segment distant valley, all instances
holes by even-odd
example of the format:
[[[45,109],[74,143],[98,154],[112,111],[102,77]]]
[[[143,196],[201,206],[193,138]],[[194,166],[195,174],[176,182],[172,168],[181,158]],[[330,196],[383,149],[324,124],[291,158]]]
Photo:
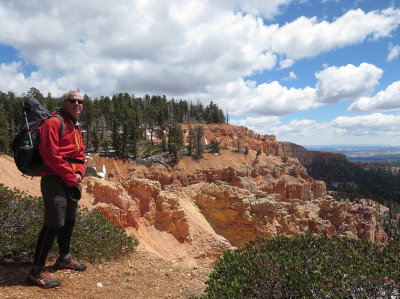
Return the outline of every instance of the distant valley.
[[[311,145],[309,146],[304,146],[306,149],[314,151],[320,151],[336,153],[340,153],[346,155],[347,160],[354,162],[366,162],[379,161],[392,162],[400,165],[400,146],[390,146],[368,145]]]

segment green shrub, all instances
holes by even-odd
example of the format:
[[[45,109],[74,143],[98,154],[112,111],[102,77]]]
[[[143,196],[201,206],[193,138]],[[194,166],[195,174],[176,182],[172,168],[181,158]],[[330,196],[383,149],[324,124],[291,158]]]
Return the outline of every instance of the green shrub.
[[[145,150],[143,154],[144,157],[151,157],[159,154],[163,152],[162,144],[156,144],[154,145],[148,145]]]
[[[42,227],[43,217],[43,200],[39,197],[32,197],[16,189],[11,190],[0,183],[0,262],[9,261],[15,262],[26,261],[33,258],[37,237]],[[125,230],[106,219],[102,213],[96,210],[89,211],[85,209],[78,212],[77,219],[71,243],[71,253],[74,257],[92,262],[99,261],[134,251],[139,242],[132,237],[126,235]],[[58,252],[57,243],[56,241],[52,250],[51,255],[56,256]]]
[[[208,285],[205,298],[392,298],[398,298],[400,287],[400,242],[390,242],[384,247],[368,242],[346,238],[329,238],[325,236],[313,237],[307,234],[302,236],[288,237],[282,236],[253,240],[243,247],[233,251],[225,251],[206,283]]]
[[[179,148],[177,144],[175,143],[171,143],[171,141],[168,145],[169,154],[171,162],[171,163],[176,164],[178,161],[179,163]]]
[[[220,153],[220,145],[222,141],[223,140],[219,141],[218,140],[216,137],[212,137],[210,141],[210,143],[209,148],[211,153]]]

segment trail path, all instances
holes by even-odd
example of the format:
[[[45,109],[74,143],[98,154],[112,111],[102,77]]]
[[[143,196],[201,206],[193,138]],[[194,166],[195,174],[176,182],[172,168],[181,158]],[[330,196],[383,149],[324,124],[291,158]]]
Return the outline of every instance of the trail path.
[[[130,256],[112,260],[99,264],[93,264],[87,263],[88,269],[84,272],[77,272],[70,270],[60,270],[54,273],[55,277],[61,280],[61,285],[54,289],[45,290],[30,284],[26,279],[30,265],[0,265],[0,298],[98,298],[102,299],[109,298],[189,298],[193,296],[202,296],[206,287],[205,282],[211,269],[194,267],[166,261],[148,252],[135,252]]]

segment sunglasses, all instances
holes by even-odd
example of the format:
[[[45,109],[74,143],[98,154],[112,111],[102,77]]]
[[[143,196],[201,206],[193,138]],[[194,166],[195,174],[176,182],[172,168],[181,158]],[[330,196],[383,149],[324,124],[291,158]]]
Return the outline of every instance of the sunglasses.
[[[77,102],[79,104],[83,104],[84,101],[83,100],[73,99],[67,99],[68,102],[72,104],[75,104]]]

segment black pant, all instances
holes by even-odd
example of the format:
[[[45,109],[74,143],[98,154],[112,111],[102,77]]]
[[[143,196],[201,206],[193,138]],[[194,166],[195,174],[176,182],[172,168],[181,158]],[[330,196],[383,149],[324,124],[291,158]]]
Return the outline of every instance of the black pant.
[[[65,223],[65,220],[71,220],[75,221],[77,213],[78,202],[70,199],[69,198],[65,191],[65,185],[63,181],[57,176],[53,175],[43,176],[41,180],[41,190],[44,202],[45,211],[44,214],[44,224],[50,227],[63,227]]]
[[[77,213],[77,202],[69,199],[65,192],[65,186],[61,179],[57,176],[43,176],[41,182],[41,189],[44,202],[44,206],[45,210],[44,215],[44,224],[38,238],[36,246],[34,261],[34,265],[39,268],[44,268],[47,257],[52,247],[56,236],[58,241],[60,255],[69,255],[71,239]]]

